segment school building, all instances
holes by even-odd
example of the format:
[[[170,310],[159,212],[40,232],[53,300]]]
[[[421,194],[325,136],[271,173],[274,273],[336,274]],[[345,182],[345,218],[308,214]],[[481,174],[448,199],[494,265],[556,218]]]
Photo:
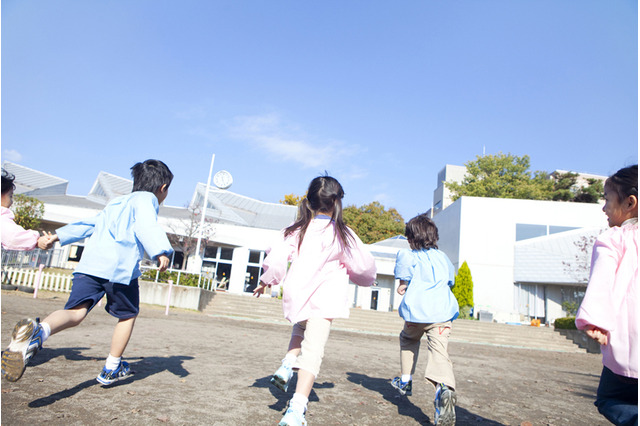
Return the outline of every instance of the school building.
[[[464,167],[446,165],[438,175],[437,188],[434,192],[433,208],[429,211],[439,230],[439,246],[450,258],[456,269],[466,260],[473,277],[475,313],[485,313],[484,317],[500,322],[525,322],[534,317],[549,322],[566,315],[571,304],[579,304],[586,288],[593,242],[598,234],[607,227],[606,217],[601,204],[493,198],[465,197],[452,201],[444,183],[448,181],[460,181],[464,176]],[[601,179],[606,177],[589,175]]]
[[[601,204],[467,197],[453,201],[443,182],[454,180],[460,181],[464,176],[465,167],[447,165],[438,174],[433,206],[429,211],[439,230],[439,246],[450,258],[457,269],[465,260],[470,268],[474,285],[475,316],[500,322],[526,322],[533,317],[549,322],[566,315],[572,306],[580,303],[587,283],[591,250],[594,238],[608,226]],[[175,251],[171,266],[176,270],[185,269],[213,281],[219,290],[249,295],[258,283],[266,250],[282,229],[294,221],[297,213],[297,207],[260,201],[211,186],[207,197],[206,222],[200,258],[196,253],[184,256],[184,242],[198,236],[193,233],[194,221],[200,222],[200,210],[208,187],[204,183],[197,183],[189,207],[160,206],[158,219],[170,238]],[[6,162],[2,166],[16,176],[16,193],[37,197],[45,206],[43,228],[48,231],[96,214],[113,198],[131,192],[132,181],[106,172],[99,173],[89,194],[83,196],[67,195],[68,181],[14,163]],[[368,245],[375,259],[378,272],[375,286],[365,288],[350,284],[353,307],[385,311],[397,309],[402,299],[396,292],[398,284],[393,273],[397,250],[410,247],[405,237],[399,236]],[[71,269],[81,256],[83,244],[79,243],[54,249],[58,263]]]
[[[206,219],[201,242],[201,256],[194,252],[186,256],[184,250],[185,239],[193,245],[200,234],[194,231],[195,225],[201,223],[200,211],[207,191],[207,184],[197,183],[189,207],[160,206],[158,221],[167,233],[175,251],[171,263],[172,270],[184,269],[191,273],[202,274],[203,280],[213,280],[215,289],[232,293],[250,295],[259,282],[265,251],[274,239],[278,238],[280,230],[292,223],[297,216],[297,207],[260,201],[211,186],[207,197]],[[45,207],[42,229],[53,232],[59,227],[98,214],[112,198],[132,192],[132,181],[103,171],[99,172],[89,194],[81,196],[67,194],[68,181],[10,162],[3,162],[3,168],[15,175],[16,193],[34,197],[43,202]],[[371,246],[379,269],[376,285],[371,288],[362,288],[350,283],[352,304],[361,308],[387,311],[399,304],[393,297],[395,284],[393,276],[396,249],[394,243],[382,242]],[[72,269],[82,255],[83,241],[62,247],[57,244],[53,251],[55,264]],[[143,265],[151,265],[150,261],[143,261]]]

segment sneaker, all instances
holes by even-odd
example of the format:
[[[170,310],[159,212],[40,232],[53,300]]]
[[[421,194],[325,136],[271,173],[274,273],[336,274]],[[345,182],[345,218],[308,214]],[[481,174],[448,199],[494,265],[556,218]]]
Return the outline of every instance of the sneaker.
[[[42,338],[43,331],[38,318],[34,319],[27,318],[20,321],[15,325],[12,334],[12,338],[9,347],[2,353],[1,364],[2,376],[11,382],[15,382],[20,379],[24,372],[28,363],[42,346],[43,339]]]
[[[455,405],[457,401],[456,393],[445,385],[441,384],[437,390],[434,402],[435,410],[435,425],[442,426],[452,426],[456,424]]]
[[[288,384],[293,374],[293,369],[292,365],[287,363],[283,363],[277,370],[274,374],[270,380],[270,382],[283,391],[286,392],[288,388]]]
[[[394,388],[398,390],[401,395],[405,395],[410,396],[412,395],[412,379],[407,382],[402,382],[401,378],[399,377],[395,377],[391,382],[391,384]]]
[[[104,366],[99,376],[95,379],[103,385],[109,385],[113,383],[119,379],[127,376],[131,374],[130,368],[128,363],[122,360],[116,369],[109,370]]]
[[[291,408],[288,408],[285,414],[277,426],[306,426],[307,424],[304,414],[298,411]]]

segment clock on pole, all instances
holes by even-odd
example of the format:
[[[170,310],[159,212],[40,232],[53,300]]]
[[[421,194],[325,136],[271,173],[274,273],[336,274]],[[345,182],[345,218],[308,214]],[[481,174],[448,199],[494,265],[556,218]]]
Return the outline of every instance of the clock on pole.
[[[213,182],[218,188],[223,190],[227,189],[232,185],[233,181],[232,175],[226,170],[221,170],[216,173],[213,178]]]

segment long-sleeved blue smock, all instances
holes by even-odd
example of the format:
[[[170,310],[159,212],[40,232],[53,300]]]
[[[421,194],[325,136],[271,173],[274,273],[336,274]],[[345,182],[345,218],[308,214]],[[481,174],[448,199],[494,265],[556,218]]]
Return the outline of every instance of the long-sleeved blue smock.
[[[403,249],[398,252],[394,271],[395,279],[407,281],[408,285],[402,301],[399,307],[399,314],[405,321],[419,323],[437,323],[456,319],[459,313],[457,300],[450,289],[454,284],[454,267],[445,253],[437,249],[412,250]]]
[[[88,238],[79,263],[74,273],[81,273],[107,279],[112,282],[127,285],[142,274],[138,266],[145,252],[153,259],[162,254],[170,256],[173,250],[165,232],[157,222],[159,204],[155,195],[150,192],[138,191],[114,199],[96,216],[70,224],[56,230],[60,243],[64,245]]]

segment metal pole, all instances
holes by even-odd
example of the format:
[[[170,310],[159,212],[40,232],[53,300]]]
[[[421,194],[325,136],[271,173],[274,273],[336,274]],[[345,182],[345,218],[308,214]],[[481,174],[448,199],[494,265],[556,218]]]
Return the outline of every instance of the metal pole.
[[[200,255],[201,240],[203,236],[208,197],[210,187],[210,183],[212,176],[213,166],[214,164],[215,154],[212,154],[210,169],[205,192],[203,208],[201,212],[202,218],[201,216],[200,230],[196,248],[196,253],[202,262],[203,256]]]

